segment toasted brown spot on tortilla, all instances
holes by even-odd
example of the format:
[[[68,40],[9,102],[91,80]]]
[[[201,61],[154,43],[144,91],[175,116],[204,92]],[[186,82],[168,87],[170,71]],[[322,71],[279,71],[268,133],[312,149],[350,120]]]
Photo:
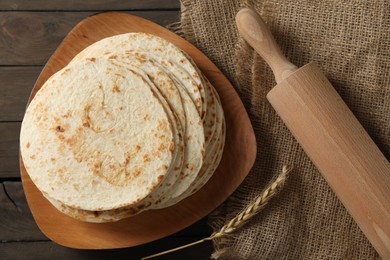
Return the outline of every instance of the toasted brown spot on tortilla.
[[[141,210],[145,208],[145,205],[143,204],[138,206],[137,205],[137,209]]]
[[[117,55],[113,55],[109,56],[109,59],[116,59],[117,57]]]
[[[146,121],[149,121],[151,117],[149,114],[144,114],[146,115],[142,118]]]
[[[135,214],[139,212],[140,211],[133,208],[129,208],[128,210],[130,214]]]
[[[65,167],[61,167],[63,168],[58,169],[58,173],[62,173],[60,174],[66,173],[64,172],[68,169]]]
[[[180,177],[182,180],[189,176],[189,174],[184,174],[186,175],[183,175]]]
[[[169,169],[169,166],[167,165],[163,165],[164,169],[167,170]]]
[[[31,159],[34,160],[36,159],[35,155],[30,156]]]
[[[188,169],[193,170],[194,169],[194,165],[190,163],[188,163],[184,166]]]
[[[133,176],[131,177],[138,177],[141,173],[140,169],[137,169],[133,171],[131,175]]]
[[[137,58],[135,59],[141,63],[145,63],[146,62],[145,59],[139,57],[135,57]]]
[[[67,113],[62,115],[63,118],[69,118],[71,115],[72,114],[68,111]]]
[[[102,54],[106,55],[111,54],[109,53],[111,52],[107,51]]]
[[[55,158],[52,157],[50,158],[51,162],[55,162]]]
[[[91,110],[91,105],[86,105],[84,108],[85,113],[86,112],[89,112],[90,108]],[[99,85],[99,87],[100,87],[100,86]]]
[[[96,162],[93,166],[93,173],[96,175],[100,176],[101,174],[101,170],[103,162],[101,161]]]
[[[112,92],[115,93],[119,93],[120,91],[119,87],[116,85],[114,85],[113,89],[112,87]]]
[[[164,176],[165,175],[159,175],[158,177],[158,181],[159,183],[163,180]]]
[[[140,151],[141,150],[141,146],[137,145],[135,147],[136,151]]]
[[[79,189],[79,186],[76,184],[71,185],[73,186],[76,191],[80,190]]]
[[[122,75],[123,74],[115,73],[115,75],[120,77],[124,79],[126,77]]]
[[[149,155],[147,154],[146,153],[143,157],[143,160],[145,163],[151,161],[151,159]]]
[[[62,75],[63,75],[70,71],[70,68],[68,68],[64,70],[61,74]]]
[[[55,128],[57,132],[65,132],[65,129],[60,125],[59,125]]]
[[[27,141],[26,148],[29,148],[30,147],[30,143],[28,142]]]
[[[126,152],[128,153],[125,153],[125,158],[124,165],[126,166],[130,161],[130,160],[134,155],[130,153]]]
[[[87,58],[87,60],[89,60],[91,62],[95,62],[96,60],[96,58],[94,57],[90,57],[92,58]]]
[[[168,147],[163,143],[161,143],[158,148],[158,151],[162,151],[166,149]]]

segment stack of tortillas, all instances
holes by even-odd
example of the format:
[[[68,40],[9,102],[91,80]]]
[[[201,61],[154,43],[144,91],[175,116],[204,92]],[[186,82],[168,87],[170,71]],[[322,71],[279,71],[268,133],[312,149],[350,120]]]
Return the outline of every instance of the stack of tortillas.
[[[142,33],[129,33],[106,38],[97,42],[82,51],[64,68],[48,79],[28,106],[21,128],[20,145],[23,162],[30,177],[39,190],[57,209],[74,218],[90,222],[105,222],[114,221],[137,214],[145,210],[169,207],[198,191],[211,177],[221,160],[225,139],[224,115],[218,95],[215,90],[188,56],[176,46],[156,36]]]

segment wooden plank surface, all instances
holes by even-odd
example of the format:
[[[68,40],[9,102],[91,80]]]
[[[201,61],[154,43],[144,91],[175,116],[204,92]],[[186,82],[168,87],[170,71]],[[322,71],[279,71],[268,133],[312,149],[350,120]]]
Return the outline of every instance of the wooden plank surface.
[[[97,12],[0,12],[0,23],[1,27],[0,34],[0,65],[44,65],[59,44],[72,28],[79,22],[87,17],[94,15]],[[167,25],[178,20],[179,16],[179,11],[139,11],[135,12],[126,12],[149,19],[161,25]]]
[[[63,247],[49,241],[29,242],[5,243],[0,243],[0,259],[9,260],[47,260],[87,260],[85,259],[102,260],[115,259],[138,260],[142,257],[168,250],[194,241],[198,238],[192,237],[184,237],[180,238],[174,237],[170,237],[140,246],[132,248],[109,250],[80,250]],[[197,260],[202,260],[209,259],[212,252],[212,243],[208,241],[196,246],[178,251],[161,257],[155,258],[155,260],[170,260],[174,259]]]
[[[116,250],[101,250],[97,251],[69,249],[58,245],[48,240],[41,232],[34,221],[26,201],[21,182],[8,180],[18,180],[20,176],[18,162],[18,144],[20,125],[29,94],[44,64],[71,28],[84,18],[102,11],[113,11],[117,10],[126,11],[149,19],[162,25],[166,25],[179,20],[179,9],[180,5],[178,0],[130,0],[126,1],[116,0],[71,0],[67,1],[59,0],[48,1],[44,0],[0,0],[0,159],[0,259],[138,259],[143,256],[155,253],[205,237],[211,232],[204,219],[185,229],[167,238],[138,247]],[[195,247],[155,259],[208,259],[212,251],[212,243],[208,242]]]
[[[87,0],[89,1],[81,0],[53,0],[49,1],[45,0],[0,0],[0,10],[103,10],[140,10],[151,9],[153,10],[158,9],[163,10],[170,9],[179,9],[180,5],[178,0],[139,0],[135,1],[113,0]]]
[[[26,201],[21,182],[5,182],[0,184],[0,242],[0,259],[46,259],[50,259],[54,256],[60,256],[60,259],[84,259],[87,257],[93,259],[105,259],[110,256],[121,257],[130,257],[130,259],[136,259],[147,254],[152,254],[185,244],[205,237],[210,234],[210,230],[206,223],[206,218],[185,229],[165,239],[149,243],[138,247],[116,250],[76,250],[63,247],[52,242],[42,234],[34,221]],[[160,259],[171,259],[176,256],[185,257],[188,259],[206,259],[210,255],[212,247],[210,241],[194,248],[176,253]],[[49,249],[50,254],[46,254]]]
[[[0,231],[0,241],[7,242],[25,241],[48,240],[39,229],[32,216],[24,195],[21,182],[5,182],[0,184]],[[0,255],[0,259],[3,259]]]
[[[0,123],[0,181],[2,177],[3,178],[20,177],[19,168],[19,162],[18,158],[19,154],[19,135],[20,127],[21,123],[17,122],[6,122],[8,123],[2,122],[4,123]]]
[[[0,67],[0,89],[1,93],[0,98],[0,123],[6,121],[6,122],[13,121],[20,121],[22,120],[28,97],[29,97],[32,88],[39,74],[42,69],[42,66],[33,67],[25,66],[18,66],[16,67],[12,66],[10,67]],[[1,148],[2,138],[0,135],[0,150]]]
[[[42,234],[35,222],[32,215],[26,200],[21,182],[19,181],[11,182],[7,181],[0,184],[0,220],[1,218],[0,227],[0,241],[6,242],[29,241],[34,241],[40,240],[50,241],[47,237]],[[207,219],[202,219],[193,225],[170,236],[179,238],[188,237],[205,238],[211,233],[211,230],[206,223]]]

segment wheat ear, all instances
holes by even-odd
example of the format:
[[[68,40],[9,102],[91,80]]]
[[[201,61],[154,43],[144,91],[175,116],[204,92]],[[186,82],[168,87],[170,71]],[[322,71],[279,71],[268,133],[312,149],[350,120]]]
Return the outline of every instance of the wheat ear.
[[[211,234],[211,236],[176,248],[142,258],[142,260],[146,260],[176,251],[210,240],[224,236],[232,233],[241,227],[249,220],[258,213],[267,205],[271,198],[275,196],[283,187],[288,176],[292,169],[284,165],[281,174],[254,200],[254,202],[247,206],[242,212],[237,215],[226,224],[218,231]]]

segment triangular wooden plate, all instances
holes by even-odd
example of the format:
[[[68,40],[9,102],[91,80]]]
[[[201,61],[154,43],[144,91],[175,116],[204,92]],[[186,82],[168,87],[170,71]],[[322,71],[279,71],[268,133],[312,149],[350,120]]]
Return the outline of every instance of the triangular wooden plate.
[[[172,234],[192,224],[208,214],[219,205],[236,189],[246,176],[253,165],[256,154],[256,143],[254,133],[246,111],[241,101],[232,86],[220,71],[205,55],[192,45],[177,35],[162,27],[152,22],[139,17],[121,13],[103,13],[88,18],[81,22],[69,33],[44,67],[32,91],[30,101],[37,91],[50,76],[68,64],[73,57],[87,46],[103,38],[129,32],[146,32],[162,37],[178,46],[190,55],[219,93],[225,113],[227,133],[225,149],[223,157],[219,167],[210,181],[197,193],[178,204],[165,209],[147,211],[133,217],[117,222],[100,224],[80,222],[65,215],[54,208],[42,195],[30,179],[20,158],[20,167],[24,190],[33,215],[40,229],[47,237],[64,246],[83,249],[105,249],[129,247],[149,242]]]

